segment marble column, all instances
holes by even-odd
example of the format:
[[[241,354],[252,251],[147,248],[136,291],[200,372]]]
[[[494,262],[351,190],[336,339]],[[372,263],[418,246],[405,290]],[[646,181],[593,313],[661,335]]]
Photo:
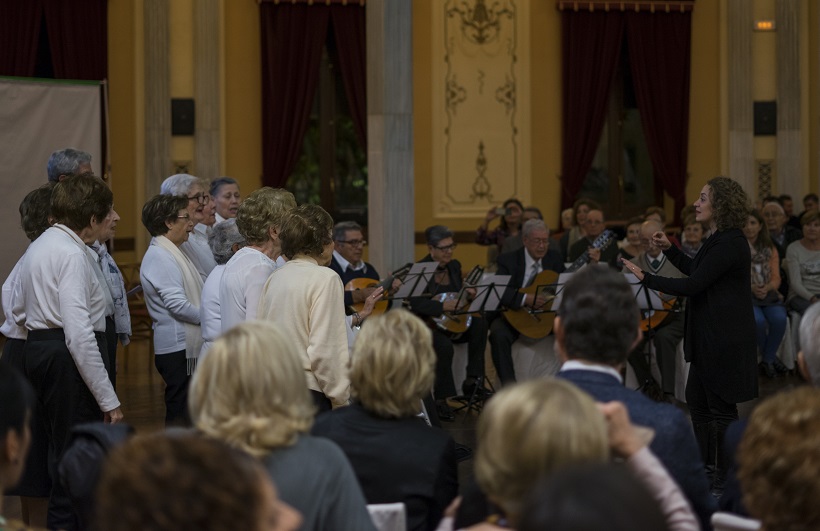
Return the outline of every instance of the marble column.
[[[412,33],[412,3],[405,0],[368,0],[366,12],[367,44],[368,165],[368,239],[370,243],[369,260],[383,273],[414,260],[414,206],[413,109]]]
[[[728,91],[729,176],[738,181],[752,198],[757,197],[757,179],[754,156],[752,82],[752,4],[746,0],[728,0]]]
[[[169,9],[168,0],[145,0],[143,5],[144,21],[144,74],[145,104],[144,108],[145,128],[145,197],[149,198],[159,193],[161,183],[169,175],[172,168],[170,152],[171,120],[169,50]]]
[[[786,193],[802,197],[803,183],[801,116],[800,44],[801,32],[800,16],[801,0],[777,0],[776,9],[776,20],[777,24],[776,45],[777,131],[777,154],[776,165],[778,188],[778,193]],[[794,198],[799,201],[799,197]]]
[[[197,175],[211,181],[220,175],[220,157],[221,153],[220,132],[221,101],[220,96],[221,63],[220,56],[220,18],[221,9],[220,0],[197,0],[194,6],[194,79],[195,125],[194,166]]]

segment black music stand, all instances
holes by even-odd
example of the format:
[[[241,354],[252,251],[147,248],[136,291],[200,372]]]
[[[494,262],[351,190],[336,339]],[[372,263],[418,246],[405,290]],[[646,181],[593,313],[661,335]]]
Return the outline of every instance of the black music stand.
[[[412,265],[402,284],[392,299],[406,299],[421,296],[432,280],[438,266],[438,262],[420,262]]]
[[[661,318],[655,319],[655,315],[657,311],[667,311],[667,310],[658,292],[645,286],[633,273],[629,272],[624,274],[632,289],[634,297],[642,316],[646,315],[647,328],[645,336],[645,340],[650,340],[654,337],[656,328],[664,321]],[[647,362],[647,366],[650,372],[649,377],[646,381],[640,383],[638,390],[643,392],[652,381],[657,385],[651,374],[651,359],[654,346],[654,342],[649,342],[646,354]]]
[[[500,305],[502,297],[511,279],[511,275],[499,275],[494,274],[485,276],[475,288],[476,296],[467,308],[450,313],[460,315],[478,313],[485,319],[488,312],[496,311]],[[485,382],[489,383],[483,375],[476,379],[472,392],[468,395],[455,396],[454,400],[463,404],[452,411],[456,412],[464,410],[479,412],[483,409],[483,404],[489,396],[478,391],[485,388]],[[494,392],[490,383],[491,390],[487,393]]]

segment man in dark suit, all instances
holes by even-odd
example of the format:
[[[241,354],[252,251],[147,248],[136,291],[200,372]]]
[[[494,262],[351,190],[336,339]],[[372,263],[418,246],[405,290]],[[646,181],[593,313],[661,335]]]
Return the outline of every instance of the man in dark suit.
[[[642,386],[649,382],[654,383],[645,351],[646,342],[652,339],[661,376],[661,386],[663,394],[670,398],[674,397],[677,347],[684,335],[684,311],[673,311],[668,314],[666,318],[658,322],[652,322],[652,338],[648,334],[629,357],[629,362],[635,371],[636,377]],[[658,246],[653,243],[652,236],[655,232],[663,230],[663,223],[653,220],[647,220],[641,225],[640,238],[642,252],[632,261],[643,270],[666,277],[679,278],[686,277],[666,257]]]
[[[704,529],[710,529],[710,516],[716,509],[716,500],[712,497],[702,461],[691,426],[683,413],[671,404],[653,402],[641,393],[623,387],[621,373],[629,353],[640,340],[639,312],[630,287],[621,274],[608,269],[587,267],[577,273],[565,286],[559,314],[554,323],[557,350],[565,362],[558,376],[572,382],[601,402],[619,401],[624,403],[633,422],[653,429],[655,433],[650,448],[664,465],[688,498]]]
[[[519,294],[518,289],[531,285],[537,274],[545,270],[550,270],[560,274],[564,269],[563,261],[559,251],[549,248],[549,231],[541,219],[534,219],[526,222],[521,229],[524,248],[500,255],[497,260],[497,275],[512,275],[502,299],[503,306],[509,309],[516,310],[523,308],[543,308],[546,299],[530,294]],[[503,317],[496,317],[490,328],[490,341],[493,361],[502,384],[505,385],[516,381],[512,357],[512,345],[520,335]]]
[[[353,221],[346,221],[335,224],[333,232],[334,249],[330,267],[341,277],[343,286],[352,280],[360,278],[368,278],[379,282],[379,275],[373,265],[362,260],[363,249],[366,244],[363,235],[361,226]],[[352,304],[364,302],[376,287],[352,291],[345,291],[344,298],[345,305],[348,309]]]

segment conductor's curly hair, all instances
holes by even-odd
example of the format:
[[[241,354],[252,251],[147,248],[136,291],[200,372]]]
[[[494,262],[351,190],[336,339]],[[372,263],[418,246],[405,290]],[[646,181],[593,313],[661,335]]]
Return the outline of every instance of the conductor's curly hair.
[[[718,231],[724,231],[730,229],[742,229],[746,223],[751,209],[747,195],[739,183],[727,177],[719,176],[707,181],[711,189],[710,197],[713,210],[713,215]]]

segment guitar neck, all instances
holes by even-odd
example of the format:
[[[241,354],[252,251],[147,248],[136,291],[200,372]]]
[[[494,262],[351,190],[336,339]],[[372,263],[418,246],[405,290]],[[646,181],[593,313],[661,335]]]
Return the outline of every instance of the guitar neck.
[[[614,236],[613,232],[609,230],[605,230],[602,234],[597,237],[595,241],[590,246],[595,249],[605,249],[611,242]],[[589,253],[589,249],[586,249],[568,268],[564,269],[566,273],[570,273],[575,272],[590,261]]]

